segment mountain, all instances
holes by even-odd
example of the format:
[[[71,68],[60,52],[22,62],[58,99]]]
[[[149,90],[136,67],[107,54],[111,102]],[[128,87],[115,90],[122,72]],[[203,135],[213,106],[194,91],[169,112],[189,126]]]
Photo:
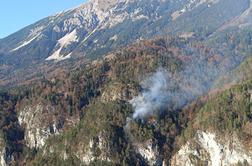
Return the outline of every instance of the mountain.
[[[210,88],[220,76],[235,68],[236,63],[227,63],[227,61],[235,62],[235,58],[221,53],[204,45],[202,41],[180,38],[166,37],[153,40],[147,40],[112,53],[98,61],[89,62],[87,65],[78,67],[70,71],[62,71],[47,79],[43,79],[27,86],[16,87],[0,92],[1,112],[1,144],[0,148],[2,165],[8,164],[41,165],[157,165],[198,165],[203,162],[212,165],[224,162],[228,165],[241,162],[251,164],[251,151],[250,147],[251,135],[249,128],[251,120],[249,88],[251,89],[251,82],[245,83],[229,89],[220,89],[216,92]]]
[[[246,0],[111,0],[92,0],[76,8],[48,17],[9,36],[0,40],[0,166],[13,165],[98,165],[189,166],[205,165],[209,166],[252,165],[252,75],[252,65],[251,54],[252,50],[251,1]]]
[[[252,5],[250,0],[250,6],[241,14],[229,21],[221,27],[221,29],[225,29],[229,27],[233,27],[235,26],[242,27],[251,25],[252,19]]]
[[[139,1],[129,0],[115,0],[111,1],[97,0],[92,0],[76,8],[65,11],[41,20],[5,38],[0,41],[0,55],[1,73],[0,77],[4,85],[10,78],[17,77],[21,79],[27,75],[34,74],[37,66],[45,66],[49,63],[72,59],[95,59],[115,49],[137,41],[164,35],[180,35],[183,37],[196,37],[202,40],[206,40],[217,32],[226,30],[235,27],[248,28],[251,22],[250,15],[250,0],[187,0],[175,1],[165,0],[151,1],[143,0]],[[27,73],[25,68],[31,68],[32,72]],[[19,76],[24,71],[26,75]]]

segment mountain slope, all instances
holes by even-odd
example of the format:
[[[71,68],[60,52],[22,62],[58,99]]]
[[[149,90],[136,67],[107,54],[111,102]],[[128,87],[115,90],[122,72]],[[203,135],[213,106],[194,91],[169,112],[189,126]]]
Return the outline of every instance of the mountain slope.
[[[209,98],[209,99],[202,108],[196,111],[195,118],[190,121],[188,127],[183,131],[179,141],[183,140],[185,142],[174,156],[172,160],[173,165],[200,165],[204,163],[207,165],[252,165],[252,156],[251,113],[251,104],[252,100],[251,85],[251,80],[235,86]]]
[[[75,8],[44,19],[0,41],[0,86],[0,103],[0,165],[151,165],[186,165],[207,165],[211,166],[236,165],[252,165],[252,113],[251,108],[252,98],[251,67],[252,33],[250,23],[251,1],[247,0],[148,0],[92,0],[87,3]]]
[[[118,46],[122,44],[126,44],[141,38],[152,37],[158,34],[180,31],[194,31],[198,32],[199,28],[211,34],[214,30],[209,27],[217,28],[225,22],[240,14],[249,7],[249,2],[243,1],[236,1],[232,2],[224,0],[218,1],[188,1],[184,0],[179,2],[173,1],[152,1],[147,6],[145,1],[136,2],[128,0],[106,1],[93,0],[79,7],[44,19],[4,39],[3,43],[8,48],[2,48],[6,51],[14,55],[19,49],[24,49],[33,43],[42,43],[46,40],[50,44],[43,46],[44,50],[49,50],[43,53],[43,57],[50,57],[57,51],[62,53],[50,59],[59,59],[67,55],[77,48],[80,43],[85,48],[81,48],[82,53],[87,54],[84,50],[96,48],[97,49],[104,47],[108,49]],[[211,20],[207,22],[203,20],[207,14]],[[171,19],[174,14],[180,10],[179,14],[176,18]],[[68,41],[62,45],[62,40]],[[74,45],[72,50],[70,44]],[[197,22],[196,18],[190,16],[197,16]],[[211,22],[211,26],[206,24]],[[194,24],[200,23],[200,26]],[[153,26],[157,28],[152,30]],[[121,40],[124,36],[124,41]],[[176,28],[179,26],[180,30]],[[125,35],[131,36],[129,38]],[[124,27],[126,24],[129,26]],[[221,18],[215,18],[221,16]]]
[[[15,33],[0,41],[0,55],[1,73],[0,78],[3,80],[11,74],[28,67],[32,67],[34,73],[35,66],[48,64],[53,60],[59,61],[71,58],[75,59],[78,57],[88,59],[95,59],[114,49],[142,39],[147,39],[168,34],[174,34],[189,37],[193,36],[202,39],[204,39],[213,33],[225,24],[233,19],[242,15],[250,11],[250,0],[189,0],[175,1],[165,0],[151,1],[143,0],[139,1],[129,0],[120,0],[108,1],[92,0],[76,8],[62,12],[39,21]]]
[[[252,1],[250,1],[250,5],[249,8],[246,9],[243,13],[229,21],[229,22],[223,25],[220,29],[222,29],[222,30],[229,27],[233,27],[235,26],[242,27],[246,27],[250,25],[251,25],[252,21]]]
[[[110,54],[100,61],[94,61],[67,72],[59,73],[51,77],[11,90],[7,93],[0,93],[4,104],[0,104],[0,111],[4,117],[1,128],[3,141],[1,148],[3,163],[24,163],[28,165],[56,165],[103,164],[114,165],[118,164],[133,165],[139,164],[148,165],[165,163],[170,164],[172,157],[179,147],[187,140],[193,138],[193,133],[188,126],[195,121],[196,117],[208,112],[208,105],[212,105],[211,100],[205,105],[208,99],[196,100],[199,96],[207,93],[216,79],[220,76],[236,66],[239,62],[233,64],[224,62],[230,61],[235,62],[235,56],[223,55],[219,51],[207,47],[202,42],[189,39],[168,37],[152,40],[143,41]],[[146,102],[150,102],[154,105],[151,111],[138,117],[134,116],[138,109],[134,105],[145,107]],[[229,122],[230,115],[223,121],[217,121],[216,125],[224,125]],[[162,89],[150,87],[156,85],[156,81],[161,81]],[[185,107],[194,100],[197,101],[194,107]],[[200,121],[200,126],[210,125],[204,121]],[[20,133],[19,137],[13,137],[13,131]],[[211,121],[219,114],[212,114]],[[219,130],[211,130],[215,135]],[[183,135],[184,130],[190,134]],[[198,128],[202,131],[209,128]],[[217,112],[224,110],[212,109]],[[147,78],[154,78],[153,82]],[[244,94],[246,101],[248,96]],[[156,77],[155,72],[159,73]],[[215,141],[219,144],[219,140]]]

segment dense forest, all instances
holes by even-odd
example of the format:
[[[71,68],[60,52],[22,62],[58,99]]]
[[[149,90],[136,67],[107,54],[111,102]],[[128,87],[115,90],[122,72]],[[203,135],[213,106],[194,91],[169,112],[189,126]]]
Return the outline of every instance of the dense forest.
[[[197,59],[201,57],[200,69],[206,69],[201,66],[205,64],[210,68],[221,66],[227,58],[216,50],[206,47],[199,41],[186,40],[182,38],[167,37],[138,43],[125,49],[116,51],[106,56],[102,59],[73,68],[70,72],[61,72],[57,76],[51,75],[22,86],[1,91],[0,99],[1,105],[0,109],[1,117],[1,146],[5,147],[7,161],[14,164],[21,163],[28,165],[77,165],[83,161],[78,155],[84,154],[92,139],[94,143],[90,152],[95,158],[89,163],[95,165],[147,165],[146,160],[135,150],[138,145],[148,142],[155,148],[158,154],[158,162],[164,162],[169,163],[171,158],[186,141],[193,137],[197,130],[213,130],[221,133],[236,131],[243,141],[250,140],[251,136],[250,130],[252,117],[250,96],[248,92],[252,87],[252,83],[248,82],[226,90],[220,89],[216,92],[208,94],[207,92],[195,98],[188,98],[189,102],[185,105],[175,108],[168,106],[143,119],[131,119],[134,109],[129,101],[144,90],[140,82],[160,68],[162,68],[173,75],[191,69],[191,67],[185,67],[187,63],[197,63]],[[49,130],[45,143],[41,148],[35,140],[35,146],[27,145],[28,137],[25,137],[29,129],[33,132],[33,128],[29,128],[29,123],[20,124],[20,115],[25,116],[32,116],[32,123],[42,132]],[[218,75],[211,75],[207,78],[214,79]],[[21,112],[29,110],[27,115]],[[38,104],[42,108],[39,113]]]

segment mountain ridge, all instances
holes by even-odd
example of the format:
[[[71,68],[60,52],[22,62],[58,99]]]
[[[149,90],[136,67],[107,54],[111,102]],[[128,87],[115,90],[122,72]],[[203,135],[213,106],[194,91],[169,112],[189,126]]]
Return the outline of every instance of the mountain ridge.
[[[41,33],[45,27],[37,25],[41,22],[46,25],[47,24],[49,25],[45,26],[54,31],[48,30],[49,33],[55,33],[55,36],[49,36],[49,41],[52,40],[52,44],[56,46],[53,47],[57,47],[57,43],[56,43],[55,39],[59,40],[61,38],[70,33],[75,29],[81,28],[78,26],[84,26],[84,31],[88,30],[85,34],[80,33],[78,36],[82,42],[86,42],[90,36],[98,30],[103,28],[104,25],[109,27],[117,25],[120,21],[124,21],[129,15],[132,11],[126,12],[119,15],[118,10],[126,10],[122,7],[127,7],[130,3],[134,3],[134,1],[124,0],[117,1],[113,1],[112,5],[107,6],[111,9],[106,12],[98,7],[101,2],[97,0],[93,0],[86,3],[74,9],[68,10],[46,18],[30,26],[29,26],[22,30],[25,31],[32,27],[36,25],[37,27],[33,28],[29,33],[25,32],[25,39],[16,43],[14,48],[11,48],[10,53],[12,49],[12,51],[16,51],[24,46],[26,46],[32,41],[39,37],[33,34]],[[224,1],[226,1],[222,0],[221,2],[217,1],[193,1],[191,2],[183,1],[182,4],[176,3],[173,4],[173,9],[175,13],[176,11],[175,6],[186,4],[188,6],[184,7],[188,10],[186,13],[193,9],[198,7],[204,5],[204,3],[208,3],[212,5],[215,5]],[[52,23],[56,21],[61,17],[67,17],[70,19],[62,20],[59,25],[63,23],[65,25],[62,27],[58,26],[57,24],[50,28],[50,24],[54,24]],[[149,15],[133,15],[129,17],[135,18],[139,17],[139,19],[144,19],[145,17],[149,19],[153,19]],[[165,1],[159,1],[154,5],[162,5],[162,3],[168,3],[168,5],[172,5]],[[52,55],[56,48],[50,51],[52,53],[45,55],[48,56]],[[42,39],[44,34],[39,35]],[[139,12],[138,9],[133,12]],[[116,15],[112,15],[114,11]],[[170,13],[169,17],[171,17],[172,13]],[[8,41],[8,37],[4,39]],[[63,57],[67,54],[63,53]],[[57,31],[61,32],[58,35]],[[111,19],[112,23],[108,21]],[[73,17],[69,15],[75,15]],[[109,23],[111,25],[105,25]],[[113,38],[114,35],[109,38]],[[86,37],[81,37],[83,35]],[[181,14],[184,15],[184,13]],[[45,21],[45,23],[42,22]]]
[[[36,72],[36,66],[51,63],[57,66],[57,62],[64,60],[69,61],[83,59],[90,60],[99,58],[119,47],[123,47],[129,44],[145,39],[149,39],[170,34],[171,35],[179,35],[183,37],[189,37],[207,41],[212,39],[211,35],[216,34],[216,30],[221,27],[224,23],[241,14],[249,7],[250,0],[242,1],[242,0],[231,2],[227,0],[197,0],[191,1],[187,0],[179,1],[173,1],[163,0],[146,2],[146,0],[139,1],[127,0],[110,1],[107,6],[103,4],[101,5],[109,10],[103,10],[99,8],[99,3],[104,3],[103,1],[93,0],[74,8],[43,19],[1,40],[0,41],[0,62],[1,68],[0,79],[5,80],[9,76],[27,68],[32,68]],[[178,14],[174,20],[174,13]],[[227,29],[221,32],[226,33]]]

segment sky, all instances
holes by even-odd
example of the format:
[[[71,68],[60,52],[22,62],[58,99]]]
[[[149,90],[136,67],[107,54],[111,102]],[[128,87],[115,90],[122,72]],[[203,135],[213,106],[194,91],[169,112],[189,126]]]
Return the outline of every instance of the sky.
[[[86,1],[87,0],[3,0],[1,1],[0,10],[0,38],[3,38],[35,22],[50,15],[55,14],[63,10],[71,9],[72,8],[78,6]]]

